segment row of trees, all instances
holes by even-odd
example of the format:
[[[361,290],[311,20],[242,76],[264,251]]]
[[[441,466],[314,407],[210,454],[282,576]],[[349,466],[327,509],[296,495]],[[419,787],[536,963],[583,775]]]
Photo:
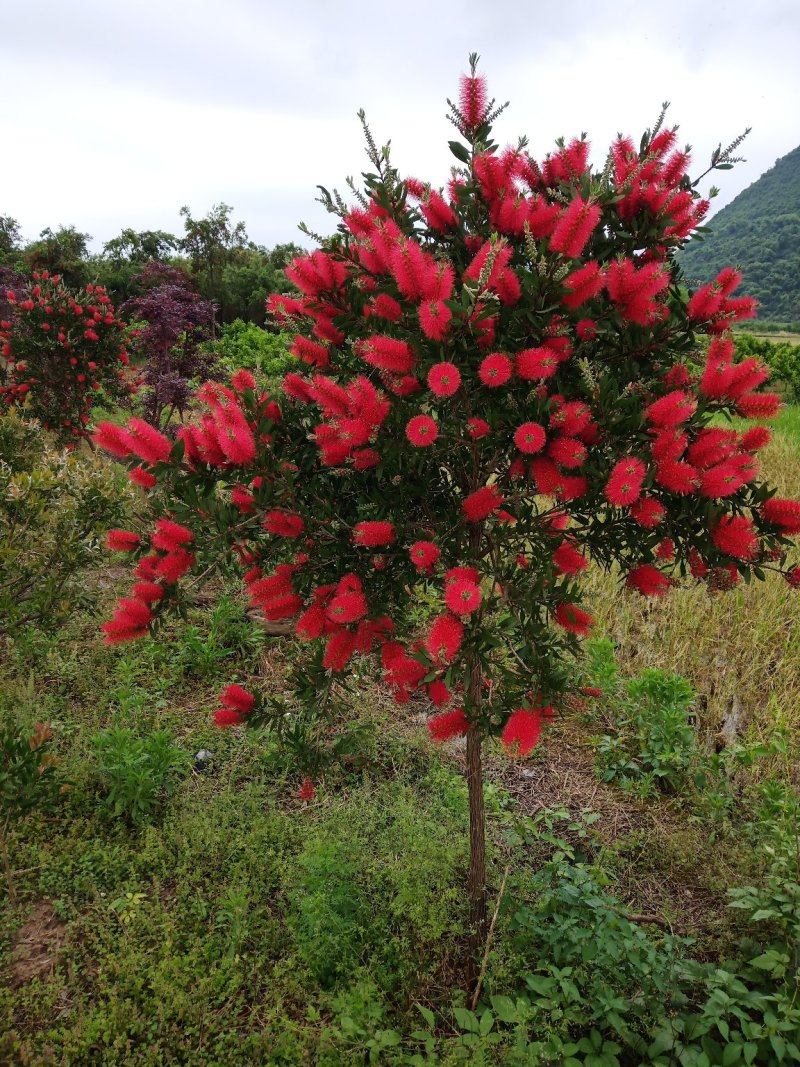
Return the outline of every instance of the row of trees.
[[[195,218],[188,207],[181,208],[185,231],[181,237],[161,230],[138,231],[128,228],[106,243],[100,255],[89,252],[90,235],[70,226],[43,230],[37,240],[23,244],[18,221],[10,216],[0,216],[0,265],[23,272],[58,274],[69,288],[79,288],[89,284],[102,285],[115,306],[142,295],[144,288],[141,281],[142,270],[149,262],[166,262],[183,273],[203,299],[214,302],[217,322],[228,323],[238,318],[264,325],[266,299],[271,294],[285,290],[284,268],[302,250],[294,244],[284,244],[268,249],[249,240],[244,222],[233,222],[233,208],[223,203],[214,205],[205,217]]]

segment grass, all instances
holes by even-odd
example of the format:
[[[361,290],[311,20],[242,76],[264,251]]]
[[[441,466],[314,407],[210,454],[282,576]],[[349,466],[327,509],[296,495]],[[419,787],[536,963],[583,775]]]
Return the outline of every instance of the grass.
[[[11,852],[19,903],[0,902],[0,1062],[33,1064],[215,1065],[490,1064],[666,1065],[677,1061],[646,1052],[667,1003],[673,1022],[702,1008],[720,973],[735,976],[751,999],[735,1008],[750,1018],[753,988],[770,997],[776,1019],[791,1019],[787,987],[746,963],[779,936],[725,905],[730,887],[754,885],[770,905],[794,883],[785,872],[771,891],[766,833],[791,824],[800,740],[800,598],[778,579],[715,597],[689,588],[655,604],[625,595],[614,577],[591,574],[592,611],[615,644],[623,676],[655,667],[685,675],[696,691],[697,753],[684,786],[669,794],[602,782],[595,766],[595,737],[612,734],[616,713],[611,705],[565,708],[536,757],[520,765],[490,750],[488,786],[490,888],[494,898],[508,870],[507,895],[490,955],[482,1004],[472,1016],[464,998],[467,805],[461,748],[434,749],[423,734],[419,706],[396,707],[371,683],[347,698],[333,728],[354,738],[347,755],[318,774],[315,799],[301,802],[299,753],[280,749],[268,735],[214,730],[209,714],[221,685],[234,678],[280,688],[286,644],[254,633],[236,599],[224,597],[212,608],[200,604],[156,642],[109,648],[98,640],[97,625],[128,575],[106,570],[86,584],[95,604],[50,638],[34,631],[11,647],[0,666],[0,714],[30,727],[43,717],[53,723],[60,773],[70,786],[53,810],[34,812],[11,828]],[[145,738],[164,730],[185,757],[140,825],[109,807],[96,736],[114,727]],[[786,409],[763,461],[771,479],[787,494],[800,496],[800,409]],[[735,701],[745,712],[740,754],[727,763],[713,755],[719,727]],[[769,1035],[783,1041],[777,1022],[754,1053],[755,1066],[778,1063]],[[778,732],[783,740],[759,757],[756,746]],[[681,977],[686,958],[694,959],[700,977]],[[759,950],[741,948],[743,935],[764,940]],[[212,753],[201,765],[193,757],[200,748]],[[693,780],[701,766],[712,784]]]

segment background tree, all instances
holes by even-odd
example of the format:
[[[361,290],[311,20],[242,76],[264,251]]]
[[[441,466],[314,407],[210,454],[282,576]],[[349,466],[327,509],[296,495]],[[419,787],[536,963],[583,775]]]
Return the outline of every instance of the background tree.
[[[105,286],[115,303],[121,304],[142,292],[139,282],[143,268],[150,262],[166,262],[178,249],[178,240],[174,235],[158,230],[136,231],[127,227],[117,236],[104,244],[102,255],[92,259],[91,268],[94,274],[94,280]]]
[[[128,301],[121,307],[121,313],[144,323],[135,333],[133,344],[135,354],[145,361],[140,381],[144,387],[144,414],[148,422],[155,426],[167,425],[174,411],[183,415],[191,390],[191,378],[203,380],[212,372],[214,356],[200,350],[200,344],[211,335],[214,319],[214,305],[192,290],[184,273],[162,263],[152,262],[147,264],[136,281],[143,290],[143,294]]]
[[[450,116],[461,138],[449,144],[457,162],[446,194],[415,178],[402,179],[364,125],[372,170],[351,209],[336,192],[322,195],[340,224],[320,250],[292,261],[286,275],[302,294],[270,300],[276,319],[301,324],[293,348],[306,372],[286,374],[280,398],[260,394],[247,371],[234,375],[229,389],[208,382],[198,394],[205,411],[174,443],[139,423],[100,426],[94,440],[130,465],[144,463],[153,492],[136,531],[117,531],[110,546],[136,555],[138,583],[103,628],[110,643],[142,636],[182,600],[181,579],[191,571],[239,568],[249,600],[269,620],[291,620],[302,643],[287,695],[226,688],[216,723],[267,725],[281,736],[336,709],[338,694],[353,684],[352,657],[377,654],[385,681],[400,704],[417,694],[431,703],[430,733],[437,741],[465,736],[470,815],[469,891],[474,935],[481,937],[486,917],[482,746],[496,736],[511,754],[530,755],[550,717],[576,684],[573,659],[594,621],[581,606],[580,580],[590,558],[603,568],[619,567],[622,579],[638,595],[660,596],[689,574],[718,590],[775,568],[796,584],[799,570],[784,565],[788,537],[800,531],[800,502],[778,499],[758,478],[757,451],[770,437],[761,425],[742,432],[716,425],[720,414],[765,418],[777,410],[778,397],[760,391],[768,373],[755,359],[736,362],[728,326],[754,313],[753,302],[733,295],[740,277],[729,269],[688,300],[673,256],[707,211],[686,175],[689,159],[661,118],[639,143],[617,138],[602,169],[590,168],[588,141],[561,142],[541,163],[530,156],[524,140],[500,153],[490,137],[495,109],[473,58]],[[688,360],[701,360],[704,334],[712,335],[702,373],[693,375]],[[422,627],[413,608],[421,596],[435,608]]]
[[[0,264],[12,265],[17,260],[21,246],[21,236],[19,224],[16,219],[6,215],[0,215]]]
[[[60,226],[55,232],[48,227],[41,232],[39,239],[26,246],[23,253],[23,260],[30,272],[46,272],[59,275],[68,287],[82,287],[89,281],[88,258],[88,244],[92,239],[89,234],[80,232],[73,226],[66,227]]]

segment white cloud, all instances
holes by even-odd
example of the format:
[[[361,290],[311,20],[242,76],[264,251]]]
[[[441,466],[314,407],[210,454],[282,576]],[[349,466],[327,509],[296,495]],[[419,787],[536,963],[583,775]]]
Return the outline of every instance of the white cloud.
[[[324,231],[329,225],[314,199],[316,183],[343,187],[346,174],[358,174],[365,164],[355,111],[364,105],[377,139],[391,137],[396,162],[403,172],[444,182],[450,162],[445,97],[454,95],[470,49],[480,50],[492,93],[513,105],[496,126],[500,141],[528,133],[534,155],[544,155],[556,136],[589,132],[597,163],[618,129],[638,136],[666,97],[672,101],[670,116],[695,148],[696,172],[703,168],[712,148],[751,124],[755,130],[742,150],[749,162],[718,178],[724,204],[800,141],[795,105],[800,95],[800,70],[795,62],[800,36],[795,4],[766,0],[758,7],[736,0],[702,11],[686,0],[664,6],[625,0],[564,0],[543,10],[509,0],[436,5],[418,0],[402,6],[297,0],[292,5],[243,0],[183,2],[109,0],[104,6],[41,0],[35,12],[21,5],[5,13],[0,49],[0,91],[7,104],[0,121],[3,164],[0,212],[16,216],[29,239],[46,225],[74,224],[102,243],[125,226],[179,230],[182,203],[201,215],[216,200],[233,204],[253,239],[267,244],[296,239],[299,218]]]

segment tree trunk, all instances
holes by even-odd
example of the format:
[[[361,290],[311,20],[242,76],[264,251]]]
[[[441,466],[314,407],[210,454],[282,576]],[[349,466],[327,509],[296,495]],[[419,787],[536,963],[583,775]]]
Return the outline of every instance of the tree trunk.
[[[482,737],[474,727],[466,734],[466,768],[470,825],[470,859],[468,881],[470,931],[466,981],[467,990],[472,990],[478,980],[478,962],[486,935],[487,921],[486,857],[485,844],[485,815],[481,751]],[[482,690],[482,675],[480,662],[473,652],[470,662],[466,698],[472,715],[476,715],[480,709]]]
[[[468,880],[468,891],[470,903],[470,919],[473,949],[479,950],[485,936],[487,917],[486,864],[485,843],[485,818],[480,736],[471,731],[467,732],[467,776],[470,824],[470,862]]]

